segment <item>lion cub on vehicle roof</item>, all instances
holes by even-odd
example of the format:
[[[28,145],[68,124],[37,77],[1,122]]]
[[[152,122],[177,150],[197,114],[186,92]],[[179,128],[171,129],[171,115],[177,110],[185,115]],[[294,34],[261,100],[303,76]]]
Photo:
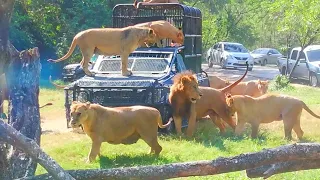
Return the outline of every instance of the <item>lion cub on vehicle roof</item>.
[[[230,112],[234,113],[237,112],[237,125],[235,131],[235,133],[239,135],[243,130],[244,126],[246,122],[251,124],[252,128],[252,132],[251,137],[256,139],[260,123],[269,123],[275,121],[283,120],[284,125],[285,137],[290,140],[292,139],[292,128],[296,133],[298,138],[301,139],[304,133],[301,128],[300,124],[300,120],[302,109],[304,109],[313,116],[320,119],[320,117],[308,108],[304,102],[296,98],[288,96],[280,95],[276,95],[266,94],[257,98],[255,98],[245,95],[236,95],[232,96],[229,94],[226,95],[226,103],[230,108]]]
[[[141,137],[151,148],[150,154],[154,152],[157,156],[162,151],[162,147],[158,144],[157,136],[158,126],[161,128],[166,128],[171,123],[172,119],[170,119],[168,123],[163,126],[160,112],[155,108],[143,106],[119,107],[112,108],[108,107],[104,107],[98,104],[83,103],[77,102],[72,102],[70,114],[71,118],[70,125],[74,128],[82,125],[85,133],[92,139],[92,145],[87,162],[93,161],[100,152],[101,142],[107,142],[111,144],[132,144],[137,142]]]

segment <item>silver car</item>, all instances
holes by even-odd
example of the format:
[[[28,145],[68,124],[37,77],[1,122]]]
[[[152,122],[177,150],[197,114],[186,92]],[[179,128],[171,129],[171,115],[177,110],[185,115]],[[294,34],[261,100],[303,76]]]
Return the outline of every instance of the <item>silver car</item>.
[[[259,48],[251,52],[251,56],[254,58],[254,62],[258,64],[261,64],[261,66],[265,66],[267,64],[276,64],[277,62],[278,57],[280,57],[283,55],[280,52],[275,49],[271,48]]]

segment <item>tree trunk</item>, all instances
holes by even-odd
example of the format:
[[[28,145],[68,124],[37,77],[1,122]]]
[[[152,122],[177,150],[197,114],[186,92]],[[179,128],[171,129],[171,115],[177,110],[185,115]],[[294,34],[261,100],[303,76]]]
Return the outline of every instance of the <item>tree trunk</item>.
[[[300,144],[295,144],[282,146],[253,153],[242,154],[238,156],[227,158],[220,158],[210,161],[203,161],[180,163],[169,164],[158,166],[128,167],[130,168],[119,168],[100,170],[78,170],[66,171],[77,180],[84,180],[88,179],[92,180],[117,179],[165,179],[181,177],[214,175],[219,174],[239,171],[276,163],[299,160],[311,160],[320,157],[320,144],[312,143],[302,143]],[[38,180],[53,179],[50,175],[44,174],[36,177],[22,178],[25,180]]]
[[[315,169],[319,169],[320,167],[320,159],[315,159],[313,160],[303,160],[284,162],[274,164],[270,165],[266,165],[262,166],[252,169],[246,170],[247,176],[250,178],[255,178],[262,177],[265,179],[271,177],[272,175],[289,172],[295,171],[306,170]]]
[[[53,159],[44,152],[42,150],[36,142],[26,137],[20,133],[11,126],[7,124],[0,119],[0,140],[4,141],[10,144],[16,148],[18,148],[22,150],[32,157],[35,161],[39,162],[56,180],[74,180],[74,178],[64,171],[60,165],[56,163]]]
[[[9,98],[9,110],[8,123],[18,131],[27,137],[33,140],[38,144],[40,144],[40,140],[41,130],[40,125],[39,102],[38,98],[39,94],[39,79],[41,67],[39,56],[38,48],[34,48],[30,50],[25,50],[20,53],[20,58],[14,58],[8,68],[8,72],[6,74]],[[10,157],[9,156],[12,173],[14,171],[13,178],[19,178],[34,175],[36,169],[37,163],[32,160],[28,154],[14,147]]]
[[[7,69],[9,63],[11,59],[9,50],[8,46],[9,42],[8,40],[9,34],[9,26],[13,9],[14,4],[14,0],[0,0],[0,75],[4,74],[4,70]],[[8,159],[7,158],[7,152],[8,152],[6,144],[2,142],[0,142],[0,179],[6,180],[7,179],[12,179],[11,176]],[[0,98],[2,102],[2,94],[0,91]],[[0,90],[1,92],[1,88],[0,86]]]

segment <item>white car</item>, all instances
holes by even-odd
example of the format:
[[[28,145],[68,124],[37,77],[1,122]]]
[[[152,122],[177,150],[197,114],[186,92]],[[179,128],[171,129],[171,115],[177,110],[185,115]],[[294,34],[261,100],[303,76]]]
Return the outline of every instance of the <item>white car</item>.
[[[243,45],[239,43],[229,42],[219,42],[213,46],[211,50],[210,62],[207,63],[209,64],[211,63],[220,65],[223,69],[228,68],[246,68],[246,62],[248,62],[249,66],[249,71],[252,71],[254,62],[252,57],[249,52]]]

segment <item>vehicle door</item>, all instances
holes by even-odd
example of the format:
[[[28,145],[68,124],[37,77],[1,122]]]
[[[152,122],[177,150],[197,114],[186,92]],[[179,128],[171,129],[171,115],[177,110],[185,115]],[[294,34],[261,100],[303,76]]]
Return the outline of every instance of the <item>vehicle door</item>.
[[[277,60],[277,58],[281,56],[281,54],[275,50],[272,49],[268,51],[267,56],[267,62],[270,64],[276,64]]]
[[[220,61],[222,57],[223,49],[223,44],[221,43],[219,43],[217,48],[216,63],[219,64],[220,64]]]
[[[300,51],[301,55],[300,54],[300,59],[296,67],[295,71],[297,71],[297,74],[299,78],[304,79],[309,79],[309,71],[307,66],[305,53],[302,51]]]
[[[216,64],[217,53],[219,53],[217,51],[218,43],[214,45],[211,51],[211,58],[213,63]]]
[[[296,62],[298,53],[298,50],[292,50],[290,56],[288,64],[288,71],[289,69],[288,73],[290,73]],[[295,69],[292,74],[293,77],[298,77],[298,75],[296,69]]]

